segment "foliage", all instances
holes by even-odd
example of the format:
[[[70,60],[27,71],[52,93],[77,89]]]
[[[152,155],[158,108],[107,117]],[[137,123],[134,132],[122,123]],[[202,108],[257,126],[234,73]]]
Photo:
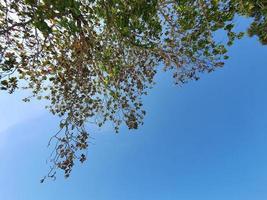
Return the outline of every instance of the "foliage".
[[[211,72],[224,65],[224,60],[228,58],[227,49],[236,39],[240,39],[245,33],[234,33],[235,23],[234,18],[238,15],[249,17],[254,19],[248,31],[250,36],[257,36],[262,44],[267,44],[267,0],[241,0],[0,0],[0,71],[1,89],[13,93],[17,88],[32,90],[32,96],[24,99],[29,102],[31,98],[44,99],[49,102],[47,107],[51,113],[62,118],[59,132],[52,137],[50,142],[57,141],[51,156],[52,167],[47,177],[55,177],[56,169],[61,168],[65,173],[65,177],[69,176],[76,159],[84,162],[86,158],[84,151],[87,150],[89,134],[84,126],[90,121],[102,127],[108,121],[113,123],[117,133],[120,126],[123,122],[131,129],[137,129],[139,125],[143,123],[145,112],[142,108],[142,97],[154,83],[154,76],[162,65],[164,70],[172,70],[176,84],[182,84],[192,79],[198,80],[200,72]],[[221,29],[229,40],[225,43],[220,43],[214,39],[214,35]]]

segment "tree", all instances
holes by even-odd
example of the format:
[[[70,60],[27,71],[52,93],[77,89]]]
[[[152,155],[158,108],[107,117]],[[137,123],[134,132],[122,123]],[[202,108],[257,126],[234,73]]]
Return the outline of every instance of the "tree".
[[[239,15],[254,19],[247,32],[251,36],[257,36],[262,44],[267,44],[267,1],[263,0],[119,0],[0,0],[0,68],[1,90],[12,93],[17,89],[24,89],[32,91],[32,96],[25,98],[26,102],[34,98],[48,100],[47,109],[53,114],[62,118],[59,131],[53,136],[49,142],[56,141],[51,157],[52,166],[50,171],[46,177],[55,178],[56,170],[61,168],[65,173],[65,177],[69,176],[76,159],[83,163],[86,159],[84,151],[87,150],[89,134],[84,125],[91,120],[100,127],[108,121],[113,123],[116,133],[123,122],[131,129],[137,129],[143,120],[145,112],[142,108],[142,98],[154,84],[154,76],[160,69],[173,71],[173,76],[176,84],[183,84],[190,80],[198,80],[201,72],[211,72],[224,65],[224,60],[228,59],[227,52],[227,46],[231,46],[236,39],[240,39],[245,34],[235,32],[235,16]],[[219,31],[223,31],[227,39],[226,43],[221,43],[215,40],[214,35]]]

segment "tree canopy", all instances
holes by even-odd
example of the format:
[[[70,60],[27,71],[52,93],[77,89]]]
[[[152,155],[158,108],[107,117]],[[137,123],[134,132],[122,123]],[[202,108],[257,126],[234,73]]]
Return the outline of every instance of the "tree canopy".
[[[22,100],[27,102],[34,98],[47,100],[48,104],[47,109],[53,114],[61,117],[60,127],[58,132],[52,137],[50,143],[56,141],[50,160],[52,164],[51,169],[47,176],[54,178],[57,169],[62,169],[68,178],[76,160],[84,162],[86,158],[89,134],[85,127],[86,123],[92,122],[101,127],[107,122],[112,122],[117,133],[122,123],[132,129],[136,129],[142,124],[145,113],[142,107],[142,96],[147,94],[148,90],[153,86],[155,74],[161,70],[171,70],[176,84],[183,84],[190,80],[198,80],[201,72],[211,72],[224,65],[224,61],[228,59],[227,50],[236,40],[242,38],[245,33],[235,31],[236,17],[241,16],[253,19],[247,32],[251,36],[256,36],[263,45],[267,45],[267,0],[261,0],[0,0],[0,90],[12,93],[18,89],[30,90],[32,95]],[[225,35],[226,42],[216,41],[214,36],[219,32]]]

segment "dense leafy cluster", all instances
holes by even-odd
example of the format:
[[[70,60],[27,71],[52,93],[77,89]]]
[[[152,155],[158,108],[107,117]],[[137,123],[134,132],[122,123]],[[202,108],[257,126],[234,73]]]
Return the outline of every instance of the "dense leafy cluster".
[[[63,169],[68,178],[76,158],[82,162],[86,159],[84,152],[87,148],[89,135],[85,127],[86,123],[91,122],[101,126],[108,122],[113,122],[116,133],[123,122],[131,129],[136,129],[142,123],[145,112],[142,108],[142,97],[154,83],[154,76],[161,66],[166,70],[172,70],[176,84],[182,84],[191,79],[198,80],[200,72],[210,72],[224,65],[223,61],[228,58],[227,53],[227,45],[232,45],[235,39],[243,37],[243,33],[237,33],[233,31],[235,26],[234,17],[238,15],[250,17],[254,20],[248,31],[251,36],[257,35],[263,44],[267,44],[267,36],[266,32],[267,24],[267,4],[265,0],[258,1],[240,0],[0,0],[0,88],[11,93],[17,88],[28,89],[32,91],[32,96],[23,100],[28,102],[32,98],[47,99],[50,112],[61,117],[60,131],[51,138],[57,142],[51,156],[52,167],[47,177],[55,177],[56,168]],[[224,43],[215,42],[214,35],[219,29],[224,32],[228,41]]]

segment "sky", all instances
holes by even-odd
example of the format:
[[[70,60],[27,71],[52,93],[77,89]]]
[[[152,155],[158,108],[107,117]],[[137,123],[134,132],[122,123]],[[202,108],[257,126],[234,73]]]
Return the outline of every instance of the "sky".
[[[230,58],[225,67],[213,73],[205,75],[198,81],[194,81],[180,87],[174,86],[170,73],[161,73],[157,78],[157,83],[148,96],[144,98],[144,103],[147,114],[144,125],[137,131],[130,131],[123,128],[118,135],[111,129],[92,129],[90,134],[94,137],[93,144],[88,147],[88,161],[84,165],[77,164],[69,179],[65,179],[60,175],[56,181],[48,181],[43,184],[39,182],[49,169],[45,161],[50,151],[47,147],[47,143],[50,137],[57,130],[58,120],[45,111],[41,102],[23,103],[18,99],[26,94],[18,94],[11,96],[0,94],[0,200],[45,200],[49,199],[80,200],[84,199],[101,200],[224,200],[267,200],[267,78],[267,48],[260,45],[255,38],[250,40],[246,38],[236,43],[230,50]]]

